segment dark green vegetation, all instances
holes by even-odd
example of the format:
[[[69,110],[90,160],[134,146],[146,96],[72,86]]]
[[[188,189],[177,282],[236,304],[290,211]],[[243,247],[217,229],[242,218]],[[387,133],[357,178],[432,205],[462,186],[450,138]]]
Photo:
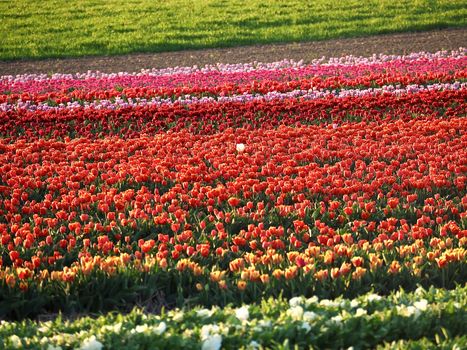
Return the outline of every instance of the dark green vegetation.
[[[467,345],[466,328],[467,317],[466,306],[467,288],[459,287],[452,291],[432,288],[428,290],[419,289],[414,293],[399,292],[383,297],[373,294],[367,294],[351,300],[339,298],[333,301],[314,298],[294,298],[289,301],[281,299],[266,299],[259,305],[250,305],[239,308],[188,309],[174,310],[157,315],[144,313],[138,308],[128,314],[112,313],[95,318],[85,317],[74,320],[67,320],[59,317],[52,321],[40,322],[29,321],[0,323],[0,336],[6,348],[43,349],[159,349],[265,349],[345,349],[351,346],[355,349],[377,348],[382,349],[462,349]]]

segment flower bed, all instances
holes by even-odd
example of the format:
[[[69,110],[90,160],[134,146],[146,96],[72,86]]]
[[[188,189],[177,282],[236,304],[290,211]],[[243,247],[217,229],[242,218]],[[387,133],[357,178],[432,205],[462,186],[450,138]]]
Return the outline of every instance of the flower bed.
[[[297,297],[287,300],[268,299],[257,305],[246,305],[236,308],[197,308],[185,310],[171,310],[160,315],[146,314],[137,309],[125,315],[117,314],[107,314],[94,319],[88,317],[69,322],[60,318],[50,321],[38,323],[33,322],[13,323],[4,322],[0,324],[0,337],[6,340],[6,345],[33,349],[64,348],[98,349],[104,346],[109,349],[163,349],[172,348],[195,349],[217,349],[221,346],[230,349],[252,349],[295,346],[302,348],[312,346],[318,348],[374,348],[378,345],[387,348],[396,340],[404,340],[404,347],[421,344],[462,348],[467,342],[465,334],[467,321],[467,288],[459,287],[452,291],[433,288],[427,291],[421,288],[412,293],[397,292],[384,298],[371,292],[354,299],[325,299]]]
[[[0,88],[0,317],[18,319],[59,311],[68,314],[111,310],[130,311],[136,304],[155,311],[182,306],[188,316],[192,306],[249,305],[250,315],[259,314],[262,301],[272,298],[355,298],[370,291],[384,295],[401,288],[409,292],[420,286],[455,289],[451,292],[436,291],[433,295],[466,293],[455,286],[466,283],[467,136],[465,72],[465,49],[450,53],[414,54],[404,57],[347,58],[316,61],[310,66],[292,62],[145,71],[138,74],[2,77]],[[430,322],[414,339],[426,338],[427,344],[438,341],[429,329],[442,329]],[[417,318],[392,311],[377,322],[390,323]],[[236,337],[223,338],[223,344],[246,346],[243,329]],[[282,326],[272,339],[280,345],[289,337]],[[274,307],[278,321],[287,316],[283,301]],[[329,338],[316,346],[348,346],[337,339]],[[84,335],[73,340],[68,346],[84,342]],[[397,337],[384,336],[388,347]],[[229,319],[229,309],[223,309],[221,314]],[[360,346],[384,345],[371,341]],[[450,323],[443,328],[457,329]]]

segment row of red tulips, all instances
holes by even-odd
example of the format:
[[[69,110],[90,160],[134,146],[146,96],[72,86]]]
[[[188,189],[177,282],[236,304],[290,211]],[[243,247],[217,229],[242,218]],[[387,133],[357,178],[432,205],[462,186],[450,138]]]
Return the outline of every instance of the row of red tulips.
[[[466,106],[464,89],[452,91],[427,91],[399,96],[388,94],[372,96],[337,98],[330,96],[324,99],[306,100],[291,99],[265,101],[255,100],[248,102],[235,102],[219,103],[215,102],[184,105],[140,106],[115,110],[99,110],[79,108],[42,111],[17,110],[0,113],[0,134],[7,143],[18,139],[35,140],[39,138],[76,137],[97,138],[115,135],[127,138],[143,135],[152,135],[169,130],[176,131],[186,130],[191,133],[210,134],[224,131],[229,128],[242,127],[249,129],[262,128],[266,129],[283,125],[296,125],[326,123],[338,124],[355,121],[371,122],[389,120],[410,120],[414,118],[433,118],[457,116],[465,116]]]

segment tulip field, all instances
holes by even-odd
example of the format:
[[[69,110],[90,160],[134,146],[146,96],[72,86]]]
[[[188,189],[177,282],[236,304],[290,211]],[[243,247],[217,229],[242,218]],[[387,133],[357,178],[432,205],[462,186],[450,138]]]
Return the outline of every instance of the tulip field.
[[[272,63],[225,64],[145,70],[135,73],[32,74],[0,77],[0,320],[0,338],[5,348],[64,349],[149,349],[160,348],[211,349],[378,348],[382,349],[467,348],[467,189],[467,49],[388,56],[325,58],[306,63],[286,60]]]

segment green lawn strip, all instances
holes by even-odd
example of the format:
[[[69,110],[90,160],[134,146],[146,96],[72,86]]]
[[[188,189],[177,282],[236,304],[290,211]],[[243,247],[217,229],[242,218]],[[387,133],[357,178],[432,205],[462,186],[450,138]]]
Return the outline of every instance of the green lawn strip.
[[[17,0],[0,2],[0,60],[11,60],[25,58],[67,57],[91,55],[112,55],[136,52],[156,52],[214,47],[223,47],[263,43],[291,42],[362,36],[383,33],[424,30],[449,27],[462,27],[467,25],[467,8],[464,0],[403,0],[399,1],[381,0],[358,1],[346,0],[333,2],[318,0],[305,2],[296,0],[286,1],[274,0],[266,2],[257,0],[241,1],[200,0],[195,2],[184,0],[153,1],[113,0],[103,2],[94,0],[48,1]]]
[[[271,298],[257,305],[246,305],[236,308],[232,307],[205,309],[198,308],[173,310],[159,314],[147,314],[136,308],[128,314],[112,313],[95,318],[85,317],[70,321],[59,317],[52,321],[40,322],[29,321],[0,323],[0,338],[5,340],[5,348],[44,349],[59,346],[63,349],[83,347],[96,348],[101,344],[107,349],[166,349],[171,348],[198,349],[206,343],[213,345],[221,343],[222,347],[228,349],[255,348],[259,347],[285,349],[298,347],[303,348],[310,346],[318,348],[373,348],[379,345],[387,349],[410,344],[415,340],[414,347],[447,344],[460,346],[466,343],[467,319],[467,287],[463,286],[450,291],[432,288],[425,290],[420,288],[411,293],[399,291],[384,297],[371,293],[352,299],[338,298],[334,300],[298,297],[288,300]]]

